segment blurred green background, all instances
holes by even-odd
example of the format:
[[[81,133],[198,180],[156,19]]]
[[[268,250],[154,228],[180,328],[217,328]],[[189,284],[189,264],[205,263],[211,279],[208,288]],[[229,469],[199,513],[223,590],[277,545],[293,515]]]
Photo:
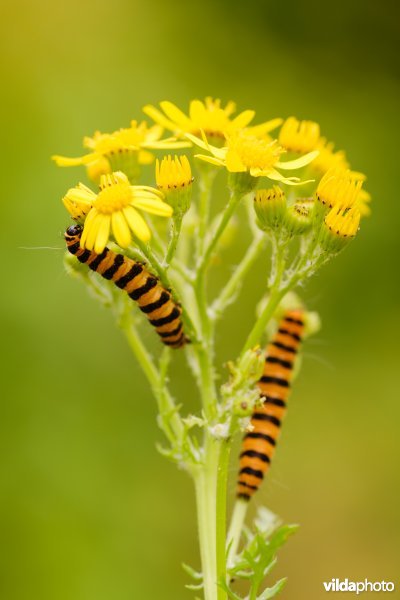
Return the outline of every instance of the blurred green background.
[[[50,154],[80,155],[82,137],[98,128],[107,131],[126,125],[146,103],[169,98],[186,108],[190,98],[208,95],[236,100],[239,108],[256,108],[259,120],[292,114],[319,121],[325,134],[346,150],[354,168],[368,173],[368,190],[373,194],[373,216],[364,222],[356,242],[318,275],[302,294],[311,308],[320,311],[324,329],[305,346],[303,366],[292,401],[281,444],[267,482],[253,505],[265,504],[290,522],[300,522],[301,530],[282,553],[276,575],[290,575],[283,598],[295,600],[323,599],[322,581],[334,578],[396,580],[399,562],[399,405],[398,401],[399,337],[398,135],[399,73],[398,55],[399,25],[394,3],[356,0],[322,4],[316,0],[288,0],[284,3],[208,1],[190,3],[134,0],[48,2],[16,1],[3,6],[0,28],[2,101],[2,207],[1,382],[0,597],[5,600],[73,600],[189,599],[194,596],[182,586],[187,581],[179,563],[198,564],[192,483],[157,453],[154,443],[162,437],[155,424],[155,408],[146,383],[108,313],[97,305],[78,282],[67,278],[62,265],[62,232],[69,220],[59,200],[66,189],[84,176],[79,169],[59,170],[49,161]],[[239,347],[253,318],[253,304],[261,291],[262,279],[253,275],[237,308],[229,309],[218,337],[220,361],[228,360]],[[196,404],[187,376],[179,384],[190,408]],[[238,257],[246,242],[239,239],[230,258]],[[236,464],[233,460],[231,489],[233,497]]]

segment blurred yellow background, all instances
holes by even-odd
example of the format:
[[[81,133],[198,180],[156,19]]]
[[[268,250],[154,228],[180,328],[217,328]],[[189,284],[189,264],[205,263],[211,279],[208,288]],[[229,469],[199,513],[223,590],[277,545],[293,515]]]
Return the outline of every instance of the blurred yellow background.
[[[75,600],[190,599],[194,594],[182,587],[187,580],[179,564],[183,561],[199,567],[191,481],[157,453],[154,443],[163,439],[155,423],[155,405],[142,375],[107,312],[95,303],[78,282],[64,273],[62,232],[69,220],[60,200],[66,189],[84,177],[81,169],[57,169],[50,161],[50,154],[80,155],[82,137],[96,130],[111,131],[141,116],[141,105],[169,98],[185,108],[191,98],[209,95],[237,101],[239,109],[256,108],[259,121],[291,114],[320,121],[324,134],[346,150],[353,167],[368,174],[367,188],[373,196],[373,217],[364,221],[356,242],[322,271],[302,293],[310,308],[320,311],[323,330],[305,346],[303,368],[296,385],[276,460],[255,506],[265,504],[288,522],[300,522],[301,530],[282,552],[275,575],[290,576],[283,598],[294,600],[323,599],[322,581],[334,578],[396,580],[399,562],[399,338],[398,133],[399,77],[397,54],[399,21],[387,2],[353,0],[325,4],[312,0],[229,2],[225,0],[190,3],[134,0],[49,2],[17,0],[4,6],[0,26],[2,101],[2,292],[1,296],[2,342],[0,353],[2,375],[1,432],[1,501],[0,597],[5,600]],[[248,330],[265,275],[250,277],[240,303],[228,310],[217,341],[221,363],[234,355]],[[179,383],[189,409],[196,406],[189,377]],[[237,259],[245,244],[241,238],[226,259]],[[233,498],[236,463],[233,459],[231,491]],[[176,373],[182,373],[184,359],[178,356]]]

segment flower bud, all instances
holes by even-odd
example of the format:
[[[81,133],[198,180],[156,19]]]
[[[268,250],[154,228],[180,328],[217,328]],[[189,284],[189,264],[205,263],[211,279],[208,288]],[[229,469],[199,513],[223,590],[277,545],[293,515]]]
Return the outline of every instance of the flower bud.
[[[177,156],[173,157],[169,155],[165,157],[160,161],[156,160],[156,178],[157,188],[164,193],[165,200],[174,210],[174,215],[181,219],[188,210],[190,206],[193,180],[190,163],[185,155],[179,157]]]
[[[289,236],[304,234],[311,229],[314,210],[314,203],[312,199],[299,199],[294,205],[287,208],[284,221],[284,225]]]
[[[67,193],[62,200],[65,207],[74,220],[82,223],[91,209],[96,198],[96,194],[81,182],[76,187],[69,189]]]
[[[279,186],[275,185],[273,188],[267,189],[257,190],[254,199],[254,207],[258,220],[258,226],[264,231],[279,229],[283,224],[286,212],[286,199],[285,194]]]
[[[341,251],[355,236],[359,228],[360,216],[360,212],[357,207],[347,208],[343,209],[339,207],[333,207],[325,218],[323,223],[319,241],[321,247],[328,253],[335,254]]]

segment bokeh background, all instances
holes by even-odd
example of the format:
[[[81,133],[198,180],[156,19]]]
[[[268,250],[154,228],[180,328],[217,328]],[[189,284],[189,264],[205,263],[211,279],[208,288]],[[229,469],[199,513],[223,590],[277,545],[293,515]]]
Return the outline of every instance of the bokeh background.
[[[322,4],[316,0],[276,2],[206,0],[191,3],[135,0],[14,1],[3,5],[0,27],[2,81],[1,208],[2,283],[1,308],[0,523],[0,597],[5,600],[75,600],[190,599],[180,562],[199,566],[191,482],[158,454],[154,443],[162,439],[155,423],[155,406],[142,376],[109,314],[94,302],[79,283],[68,278],[62,267],[62,232],[68,220],[59,198],[84,175],[79,169],[59,170],[49,161],[50,154],[80,155],[82,137],[98,128],[107,131],[126,125],[146,103],[169,98],[186,108],[190,97],[217,96],[257,110],[259,119],[292,115],[319,121],[325,134],[346,150],[354,168],[368,173],[368,188],[373,197],[373,216],[364,222],[356,243],[320,273],[302,293],[310,308],[320,311],[324,328],[305,347],[303,369],[297,382],[279,451],[267,482],[254,504],[267,505],[288,522],[300,522],[301,530],[282,552],[276,574],[290,576],[282,597],[291,600],[323,599],[322,581],[334,578],[399,580],[399,371],[398,186],[399,24],[394,3],[357,0]],[[238,307],[229,309],[219,335],[220,361],[233,357],[249,326],[262,279],[253,275]],[[197,404],[182,359],[178,358],[181,390],[193,410]],[[239,236],[227,259],[238,257],[246,242]],[[233,497],[236,466],[233,461],[231,490]]]

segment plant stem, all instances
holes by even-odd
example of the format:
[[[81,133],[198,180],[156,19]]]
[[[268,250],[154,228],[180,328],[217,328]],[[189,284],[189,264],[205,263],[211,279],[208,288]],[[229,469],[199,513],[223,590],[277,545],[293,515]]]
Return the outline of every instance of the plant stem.
[[[160,426],[171,443],[175,443],[183,438],[184,428],[178,414],[176,405],[166,386],[165,378],[161,379],[157,370],[133,323],[132,317],[128,314],[124,314],[118,323],[125,336],[135,356],[148,380],[158,404],[160,416]]]
[[[201,560],[203,576],[204,596],[204,600],[216,600],[218,596],[217,581],[217,555],[216,546],[217,534],[216,530],[217,518],[217,505],[216,501],[217,489],[217,476],[219,447],[218,442],[210,437],[209,433],[206,434],[204,453],[204,463],[194,472],[194,476],[198,521],[198,526]]]
[[[227,537],[227,545],[228,551],[227,562],[228,568],[232,566],[236,556],[240,542],[241,534],[242,536],[243,527],[248,507],[248,501],[239,498],[236,502],[233,511],[229,531]]]
[[[220,317],[227,306],[232,303],[238,290],[239,290],[244,278],[259,256],[264,248],[266,240],[265,236],[261,234],[256,236],[247,251],[241,262],[236,267],[231,278],[222,290],[219,296],[215,301],[212,307],[212,311],[216,318]]]
[[[229,462],[231,445],[231,439],[221,440],[221,445],[218,465],[217,478],[216,516],[216,536],[217,534],[216,543],[217,577],[218,582],[226,580],[226,522],[227,486]],[[218,589],[218,600],[222,600],[227,596],[220,586]]]
[[[281,283],[285,267],[285,254],[287,242],[280,243],[274,239],[274,247],[273,264],[274,278],[271,287],[268,301],[261,314],[254,325],[242,349],[240,357],[248,350],[255,347],[259,342],[265,331],[267,325],[282,298],[292,286],[288,283],[281,287]]]
[[[199,188],[199,197],[198,234],[196,240],[196,247],[198,260],[203,255],[206,236],[209,223],[210,203],[210,196],[211,190],[216,174],[216,170],[211,168],[207,165],[201,165],[200,169]]]
[[[218,227],[206,249],[202,258],[198,266],[198,272],[201,273],[205,271],[208,265],[214,251],[225,229],[236,209],[242,197],[241,195],[231,191],[231,193],[229,201],[221,216]]]
[[[135,240],[138,246],[147,259],[149,263],[158,276],[163,286],[169,290],[173,290],[172,282],[170,280],[168,276],[167,271],[158,258],[148,245],[139,240]],[[192,342],[195,342],[197,338],[196,330],[192,321],[186,309],[182,305],[182,320],[184,324],[186,332]]]
[[[180,234],[181,230],[182,222],[182,216],[173,219],[172,225],[172,229],[165,260],[165,268],[168,269],[170,264],[172,261],[175,255]]]

